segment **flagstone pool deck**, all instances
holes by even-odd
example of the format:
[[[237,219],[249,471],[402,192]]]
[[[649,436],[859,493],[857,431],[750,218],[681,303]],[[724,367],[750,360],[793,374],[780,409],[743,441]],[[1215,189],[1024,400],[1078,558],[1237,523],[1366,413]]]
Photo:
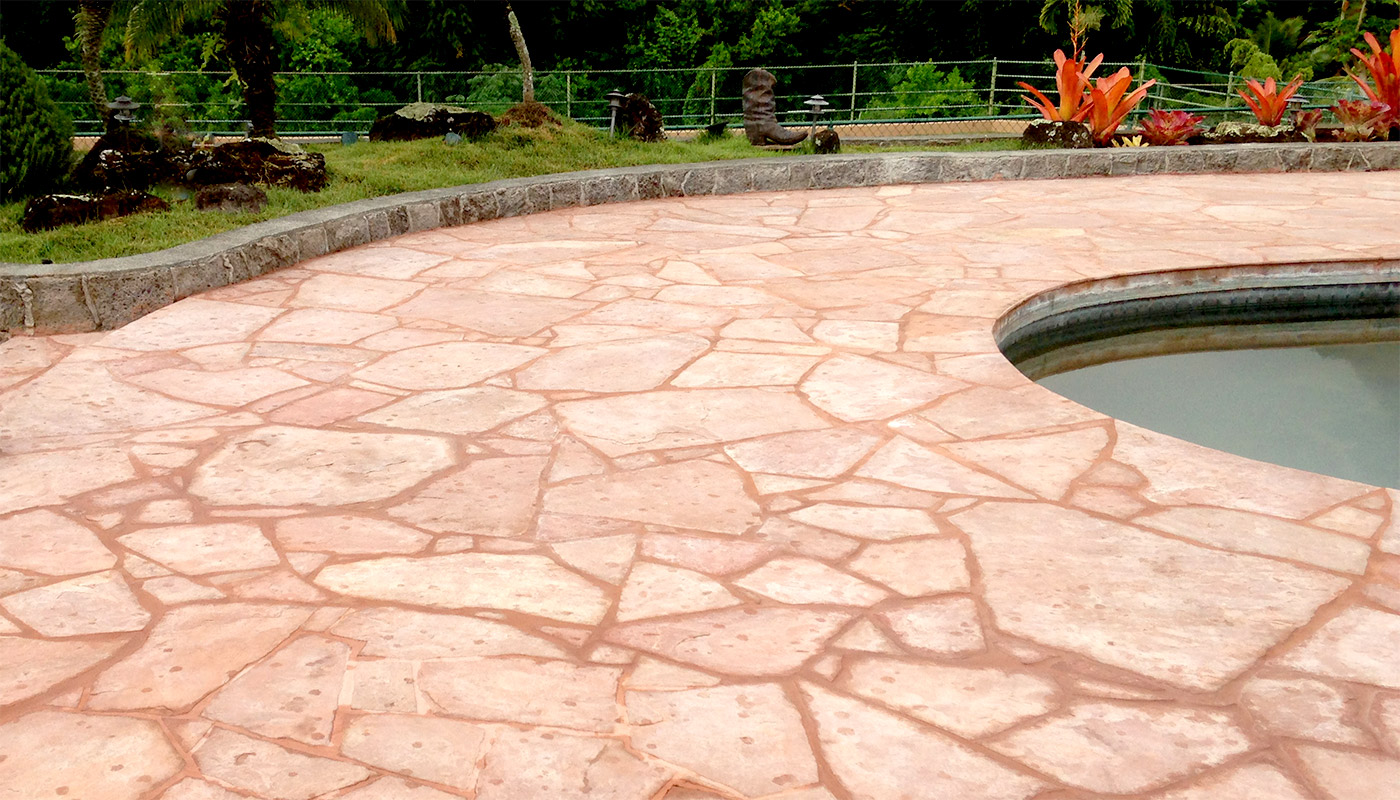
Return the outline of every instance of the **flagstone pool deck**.
[[[670,199],[559,211],[403,235],[180,301],[112,332],[17,338],[0,345],[0,798],[90,800],[667,798],[1041,800],[1382,800],[1400,796],[1400,493],[1230,456],[1107,418],[1031,384],[996,350],[994,322],[1022,300],[1076,280],[1197,267],[1386,258],[1400,254],[1400,182],[1394,173],[1157,176],[885,187]]]

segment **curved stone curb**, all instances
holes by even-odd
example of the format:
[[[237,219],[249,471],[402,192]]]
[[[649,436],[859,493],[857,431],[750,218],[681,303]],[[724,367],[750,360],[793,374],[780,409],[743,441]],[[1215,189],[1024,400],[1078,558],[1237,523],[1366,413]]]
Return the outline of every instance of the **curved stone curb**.
[[[1400,169],[1400,143],[1224,145],[1190,147],[891,154],[785,157],[685,164],[652,165],[548,175],[400,194],[296,213],[150,254],[56,265],[0,263],[0,332],[69,333],[114,329],[159,308],[202,291],[240,282],[317,256],[411,232],[565,208],[670,197],[920,183],[1068,178],[1173,173],[1370,171]]]

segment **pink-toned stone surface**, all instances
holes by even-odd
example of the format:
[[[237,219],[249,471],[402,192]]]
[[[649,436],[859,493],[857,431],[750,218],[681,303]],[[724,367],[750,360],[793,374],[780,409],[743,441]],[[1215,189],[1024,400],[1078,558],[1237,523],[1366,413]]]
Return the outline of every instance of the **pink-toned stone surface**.
[[[0,796],[148,800],[539,800],[864,800],[1088,800],[1379,800],[1400,778],[1400,493],[1233,457],[1114,421],[1030,383],[997,352],[991,327],[1017,302],[1066,283],[1163,269],[1395,257],[1393,173],[1149,177],[910,186],[663,200],[504,219],[366,245],[175,303],[111,333],[13,339],[0,345]]]

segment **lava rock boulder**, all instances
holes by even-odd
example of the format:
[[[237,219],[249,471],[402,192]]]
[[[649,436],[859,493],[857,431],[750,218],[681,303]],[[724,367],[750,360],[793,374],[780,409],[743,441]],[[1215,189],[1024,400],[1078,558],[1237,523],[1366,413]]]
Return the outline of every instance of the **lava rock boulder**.
[[[1029,146],[1054,147],[1080,149],[1093,147],[1093,140],[1089,128],[1084,123],[1069,121],[1053,121],[1041,119],[1029,122],[1022,133],[1022,143]]]
[[[450,105],[425,103],[412,103],[377,119],[370,129],[369,136],[370,141],[405,141],[429,138],[436,138],[452,133],[468,139],[480,138],[496,130],[497,122],[490,114]]]
[[[191,166],[185,177],[187,183],[194,186],[207,186],[232,183],[258,184],[291,188],[306,192],[320,191],[326,186],[327,178],[324,154],[305,151],[298,146],[278,139],[254,138],[223,144],[196,152],[191,161]]]
[[[243,183],[231,183],[205,187],[198,190],[194,197],[196,208],[202,211],[217,211],[225,213],[258,213],[262,211],[268,199],[266,192],[254,186]]]
[[[142,191],[128,190],[119,190],[98,194],[50,194],[34,198],[26,205],[21,222],[22,229],[31,233],[67,225],[96,221],[144,212],[170,210],[170,205],[160,198]]]
[[[618,114],[617,129],[624,135],[637,140],[647,142],[658,142],[664,138],[664,125],[662,115],[644,94],[632,93],[623,98]]]

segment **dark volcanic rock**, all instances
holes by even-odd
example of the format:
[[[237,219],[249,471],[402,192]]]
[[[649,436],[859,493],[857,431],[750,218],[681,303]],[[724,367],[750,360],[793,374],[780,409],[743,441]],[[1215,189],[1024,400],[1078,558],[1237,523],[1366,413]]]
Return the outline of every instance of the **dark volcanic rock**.
[[[368,136],[371,141],[403,141],[439,137],[452,133],[470,139],[478,138],[494,131],[497,124],[495,119],[489,114],[449,105],[422,103],[413,103],[379,118],[372,126]]]
[[[200,210],[220,211],[226,213],[257,213],[262,211],[267,201],[267,193],[252,185],[241,183],[232,183],[205,187],[198,190],[194,197],[196,208]]]
[[[645,95],[638,93],[625,95],[618,113],[618,129],[623,135],[645,142],[656,142],[664,139],[664,126],[662,116],[658,110]]]
[[[154,185],[180,182],[187,169],[192,150],[188,143],[174,137],[159,138],[144,131],[123,127],[99,138],[74,170],[74,179],[79,187],[89,192],[98,193],[120,190],[133,190],[144,191]]]
[[[63,225],[78,224],[150,211],[169,211],[170,205],[158,197],[141,191],[121,190],[103,194],[75,195],[53,194],[34,198],[26,205],[20,227],[29,232],[55,228]]]
[[[251,183],[292,188],[305,192],[319,191],[325,187],[327,179],[324,155],[305,151],[295,145],[272,139],[249,139],[223,144],[195,153],[185,177],[187,183],[196,186],[206,186],[231,183]]]
[[[813,138],[814,147],[816,154],[832,154],[840,152],[840,138],[836,131],[832,129],[824,129],[818,131]]]
[[[1092,136],[1087,126],[1082,123],[1052,121],[1040,119],[1029,122],[1022,135],[1022,143],[1027,145],[1050,146],[1077,149],[1093,147]]]

